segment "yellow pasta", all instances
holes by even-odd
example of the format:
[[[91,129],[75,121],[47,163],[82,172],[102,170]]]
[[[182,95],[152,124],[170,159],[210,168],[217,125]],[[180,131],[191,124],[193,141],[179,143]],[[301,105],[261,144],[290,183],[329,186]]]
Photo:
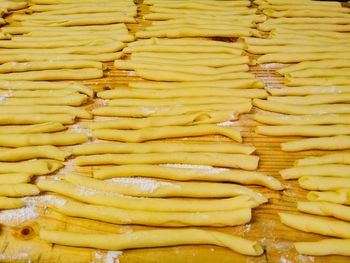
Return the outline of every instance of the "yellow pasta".
[[[321,86],[342,85],[349,85],[350,83],[350,77],[346,76],[339,76],[329,77],[324,77],[304,78],[300,78],[286,77],[285,80],[285,85],[290,86],[302,86],[317,85]]]
[[[313,115],[276,115],[258,114],[254,114],[253,118],[257,121],[265,124],[274,125],[309,125],[332,124],[350,124],[350,114],[335,114]]]
[[[229,211],[197,212],[171,212],[153,211],[133,210],[97,205],[91,205],[73,201],[63,200],[64,204],[62,205],[55,202],[50,202],[49,207],[65,215],[97,220],[100,221],[116,224],[132,224],[153,226],[172,227],[197,226],[232,226],[244,224],[250,221],[251,217],[251,208],[245,208]]]
[[[321,125],[298,125],[300,126],[295,125],[291,126],[292,125],[282,126],[257,126],[254,131],[259,134],[267,135],[272,136],[295,136],[318,137],[323,137],[339,135],[345,135],[350,134],[350,125],[342,125],[328,125],[327,126]]]
[[[74,90],[68,89],[63,89],[59,90],[18,90],[4,91],[0,90],[0,96],[11,98],[37,98],[56,97],[62,97],[70,95],[79,94],[79,93]]]
[[[81,247],[89,247],[103,249],[115,250],[135,248],[160,247],[165,246],[206,244],[226,247],[234,251],[239,253],[253,256],[257,256],[263,254],[263,248],[256,242],[248,240],[235,236],[216,231],[212,231],[196,229],[179,229],[173,230],[165,229],[141,231],[134,232],[126,234],[84,234],[80,233],[46,230],[42,229],[40,232],[40,238],[46,241],[57,244]]]
[[[266,88],[269,93],[274,96],[285,96],[289,95],[300,96],[306,95],[321,94],[335,94],[350,93],[350,87],[348,86],[332,86],[328,87],[328,86],[302,86],[298,87],[294,87],[274,88]]]
[[[350,193],[349,189],[346,188],[342,188],[335,191],[327,191],[323,192],[311,191],[307,194],[307,199],[311,201],[324,201],[348,205],[350,204]]]
[[[12,149],[0,151],[0,161],[19,161],[37,158],[45,158],[58,160],[63,161],[70,155],[70,153],[66,151],[64,151],[54,146],[49,145],[45,145],[43,146],[35,146],[23,147]]]
[[[0,134],[30,134],[45,133],[49,133],[53,132],[62,131],[66,129],[67,128],[60,123],[56,123],[50,122],[49,123],[45,123],[30,125],[9,126],[0,126]]]
[[[157,198],[152,198],[124,196],[107,192],[94,190],[86,187],[78,186],[63,180],[38,180],[37,185],[41,191],[48,191],[64,195],[86,203],[133,210],[154,211],[183,212],[198,212],[219,211],[234,210],[242,208],[250,208],[258,206],[260,203],[249,196],[245,195],[240,195],[235,197],[219,199],[203,199]]]
[[[323,239],[318,241],[308,242],[298,242],[294,243],[296,250],[301,254],[316,256],[336,255],[349,256],[350,254],[350,249],[349,251],[350,243],[350,239],[334,239],[326,238],[328,239]]]
[[[97,143],[78,145],[72,148],[72,155],[89,155],[93,154],[116,153],[134,153],[175,152],[205,152],[228,153],[235,153],[250,154],[255,151],[255,147],[249,145],[227,142],[198,142],[190,141],[186,142],[182,141],[168,141],[164,142],[160,141],[154,141],[156,142],[138,143],[118,143],[114,142],[104,143]]]
[[[338,177],[330,177],[324,176],[326,177],[312,176],[302,176],[298,181],[300,186],[305,189],[310,190],[319,190],[324,191],[337,190],[343,188],[350,188],[350,178]]]
[[[36,124],[52,122],[66,124],[73,124],[74,122],[75,117],[71,115],[65,114],[0,114],[0,124],[2,125],[31,124]]]
[[[231,182],[243,184],[255,184],[262,185],[271,189],[278,190],[283,189],[283,185],[279,181],[272,177],[264,175],[263,173],[248,171],[227,169],[223,168],[216,168],[209,166],[202,166],[194,167],[183,165],[173,165],[175,166],[167,165],[162,166],[152,165],[121,165],[109,168],[101,168],[93,171],[93,177],[100,179],[107,179],[119,177],[128,177],[135,176],[152,177],[168,179],[172,180],[185,181],[197,180],[201,181],[226,182]]]
[[[137,154],[108,154],[98,155],[80,156],[75,159],[75,165],[91,165],[114,164],[162,164],[171,163],[188,164],[209,165],[232,168],[239,168],[247,170],[253,170],[257,169],[259,157],[255,156],[238,154],[210,153],[192,153],[179,152],[175,153],[159,153]]]
[[[290,65],[281,69],[277,70],[277,72],[283,75],[289,73],[302,70],[313,68],[323,69],[328,68],[346,68],[350,67],[350,63],[348,60],[342,59],[338,59],[336,60],[332,60],[312,61],[305,61],[294,65]]]
[[[350,56],[349,52],[336,52],[326,51],[328,52],[316,53],[279,53],[267,54],[260,56],[257,60],[258,63],[268,63],[272,62],[287,63],[295,63],[305,61],[316,61],[330,59],[349,59],[350,57]]]
[[[40,191],[37,186],[36,186],[32,184],[1,184],[0,187],[0,196],[14,197],[18,197],[32,195],[37,195],[41,192]]]
[[[272,96],[268,97],[269,102],[270,101],[289,104],[308,105],[322,104],[333,103],[341,103],[345,102],[345,103],[350,101],[350,94],[344,93],[346,94],[325,94],[309,95],[301,97],[295,96],[286,96],[280,97]]]
[[[233,140],[238,142],[242,142],[242,138],[239,131],[234,128],[230,127],[225,127],[219,126],[215,124],[199,124],[201,125],[190,126],[152,127],[135,130],[128,130],[106,129],[97,129],[93,131],[94,136],[99,139],[105,140],[109,140],[127,142],[139,142],[162,139],[185,137],[189,137],[211,135],[221,135],[229,138]]]
[[[308,150],[314,149],[325,150],[339,150],[346,149],[350,148],[350,136],[343,135],[339,135],[339,136],[328,137],[318,138],[311,138],[298,140],[282,143],[281,144],[281,149],[284,151],[290,152]]]
[[[35,105],[60,105],[75,106],[79,106],[83,104],[87,101],[88,97],[86,95],[82,94],[74,94],[63,97],[61,97],[58,99],[54,97],[38,98],[6,98],[2,103],[2,105],[6,106],[17,105],[21,106],[22,105],[30,105],[30,107],[34,106]]]
[[[23,173],[8,173],[4,174],[0,174],[0,184],[16,184],[29,183],[32,177],[32,175]]]
[[[14,162],[0,162],[0,173],[21,173],[24,171],[29,174],[32,175],[43,175],[52,173],[65,165],[62,162],[54,160],[28,160],[30,161]]]
[[[0,199],[0,209],[11,209],[20,208],[24,206],[24,204],[21,199],[15,198],[10,198],[1,196]]]
[[[330,216],[343,220],[350,221],[350,207],[338,204],[331,203],[327,202],[298,202],[297,205],[297,209],[300,211],[305,212],[311,214],[325,216]]]
[[[294,179],[299,178],[303,176],[320,176],[343,177],[350,177],[350,167],[349,165],[337,164],[317,164],[319,165],[302,166],[294,167],[285,169],[280,171],[281,176],[285,179]]]
[[[346,152],[336,152],[338,153],[333,153],[315,157],[307,157],[303,159],[296,160],[295,162],[295,166],[308,166],[313,165],[332,164],[350,164],[350,153]]]

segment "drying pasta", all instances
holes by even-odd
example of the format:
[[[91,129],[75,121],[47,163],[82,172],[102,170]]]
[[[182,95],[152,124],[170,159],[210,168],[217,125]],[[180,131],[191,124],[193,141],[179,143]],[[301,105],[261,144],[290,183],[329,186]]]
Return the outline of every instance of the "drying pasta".
[[[323,192],[311,191],[307,194],[307,199],[311,201],[324,201],[341,204],[348,205],[350,204],[350,190],[345,188],[346,189],[342,188],[335,191],[327,191]]]
[[[349,221],[350,221],[350,207],[338,204],[331,203],[327,202],[298,202],[297,205],[297,209],[300,211],[311,214],[323,216],[329,216],[337,218],[342,220]]]
[[[53,132],[62,131],[66,129],[66,127],[60,123],[56,123],[50,122],[49,123],[45,123],[30,125],[9,126],[0,126],[0,135],[3,134],[30,134],[45,133],[49,133]]]
[[[350,136],[340,135],[338,136],[318,138],[311,138],[298,140],[282,143],[281,144],[281,149],[284,151],[290,152],[308,150],[314,149],[325,150],[339,150],[346,149],[350,148]]]
[[[100,179],[107,179],[121,177],[128,177],[137,176],[161,178],[182,181],[190,181],[194,180],[220,182],[230,182],[244,184],[255,184],[264,186],[274,190],[279,190],[283,189],[283,185],[278,180],[274,178],[258,172],[239,170],[220,168],[216,168],[209,166],[163,165],[164,166],[152,165],[141,165],[121,165],[114,167],[97,169],[93,171],[93,177]]]
[[[266,87],[267,90],[271,95],[276,96],[287,96],[289,95],[300,96],[318,94],[335,94],[350,93],[350,87],[348,86],[329,86],[331,87],[325,86],[301,86],[299,87],[294,87],[274,88],[270,88]]]
[[[27,174],[34,175],[43,175],[52,173],[65,165],[62,162],[54,160],[28,160],[30,161],[14,162],[0,162],[0,173],[22,173],[24,170]]]
[[[41,192],[40,191],[36,185],[30,184],[1,184],[0,187],[0,196],[14,197],[18,197],[32,195],[37,195]]]
[[[333,103],[343,103],[350,102],[350,94],[325,94],[309,95],[301,97],[293,96],[286,96],[280,97],[272,96],[268,97],[268,101],[270,101],[289,104],[308,105],[322,104]]]
[[[58,105],[75,106],[79,106],[83,104],[87,101],[88,97],[86,95],[82,94],[74,94],[62,97],[58,99],[54,97],[38,98],[5,98],[3,102],[2,101],[2,105],[6,106],[17,105],[21,106],[23,105],[27,105],[31,107],[35,105]]]
[[[152,153],[159,152],[157,153],[176,152],[205,152],[228,153],[234,153],[251,154],[255,151],[255,147],[249,145],[227,142],[198,142],[190,141],[186,142],[182,141],[168,141],[164,142],[160,141],[154,141],[156,142],[138,143],[118,143],[114,142],[102,143],[96,143],[80,145],[75,146],[72,150],[72,155],[89,155],[94,154],[117,153]]]
[[[57,147],[50,145],[45,145],[41,146],[35,146],[23,147],[12,149],[0,151],[0,161],[19,161],[37,158],[45,158],[58,160],[63,161],[70,155],[70,153],[62,150]]]
[[[24,204],[21,199],[15,198],[10,198],[2,196],[0,198],[0,209],[11,209],[20,208],[24,206]]]
[[[350,153],[346,152],[336,152],[338,153],[333,153],[315,157],[307,157],[303,159],[296,160],[295,163],[296,166],[308,166],[313,165],[332,164],[346,164],[350,165]]]
[[[32,177],[32,175],[23,173],[8,173],[4,174],[0,174],[0,184],[18,184],[29,183]]]
[[[300,186],[305,189],[310,190],[317,190],[324,191],[337,190],[343,188],[350,188],[350,178],[338,177],[330,177],[326,176],[322,177],[316,176],[302,176],[298,181]]]
[[[259,157],[250,155],[217,153],[192,153],[179,152],[175,153],[169,153],[125,154],[106,154],[98,155],[80,156],[75,159],[75,164],[80,166],[89,165],[116,164],[160,164],[173,163],[186,164],[209,165],[232,168],[239,168],[247,170],[255,170],[258,165]]]
[[[345,135],[350,134],[350,125],[338,125],[330,125],[326,126],[322,125],[298,125],[300,126],[295,125],[291,126],[292,125],[284,126],[257,126],[255,129],[255,133],[272,136],[294,136],[317,137],[322,137],[340,135]]]
[[[302,176],[320,176],[343,177],[350,177],[350,167],[349,165],[337,164],[318,164],[320,165],[301,166],[289,168],[280,171],[282,178],[287,179],[296,179],[301,177]]]
[[[265,124],[274,125],[312,125],[335,124],[350,124],[350,114],[335,114],[313,115],[274,115],[260,114],[256,114],[252,117],[257,121]]]
[[[301,254],[315,256],[337,255],[348,256],[350,255],[349,246],[350,248],[350,239],[334,239],[326,238],[328,239],[323,239],[318,241],[308,242],[298,242],[294,243],[296,250]]]

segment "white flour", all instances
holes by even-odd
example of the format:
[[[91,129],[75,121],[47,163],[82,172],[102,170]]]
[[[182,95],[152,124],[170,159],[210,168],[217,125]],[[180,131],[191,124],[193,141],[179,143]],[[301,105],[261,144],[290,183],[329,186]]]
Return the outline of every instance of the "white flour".
[[[181,164],[163,164],[159,165],[162,166],[172,168],[191,169],[197,169],[207,173],[218,174],[222,172],[228,171],[230,169],[224,168],[216,168],[212,166],[203,165],[199,165]]]
[[[0,223],[2,224],[14,226],[19,225],[25,222],[39,217],[39,215],[37,212],[35,207],[23,207],[25,208],[12,209],[1,211],[0,212]]]
[[[226,122],[217,123],[217,126],[232,126],[233,124],[233,122],[229,121],[224,121]]]
[[[77,124],[73,124],[75,125],[72,125],[73,130],[79,133],[83,133],[87,135],[88,137],[92,137],[93,136],[92,131],[85,129],[81,127]]]
[[[0,96],[0,104],[5,102],[6,98],[5,96]]]
[[[108,251],[104,258],[104,263],[117,263],[121,262],[119,260],[119,256],[120,256],[124,253],[121,251]]]

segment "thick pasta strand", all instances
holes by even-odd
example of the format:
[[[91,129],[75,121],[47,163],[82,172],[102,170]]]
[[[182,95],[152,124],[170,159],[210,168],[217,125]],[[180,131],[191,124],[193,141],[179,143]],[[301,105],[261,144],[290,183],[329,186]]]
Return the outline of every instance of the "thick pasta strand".
[[[350,207],[338,204],[331,203],[327,202],[298,202],[297,205],[297,209],[300,211],[305,212],[311,214],[325,216],[330,216],[343,220],[350,221]]]
[[[65,130],[68,127],[66,127],[60,123],[54,122],[50,122],[48,123],[43,123],[31,125],[7,126],[0,126],[0,135],[3,134],[30,134],[47,133],[51,133]]]
[[[52,173],[60,168],[64,166],[64,165],[61,161],[51,160],[28,160],[30,161],[14,162],[0,162],[0,173],[22,173],[24,170],[27,174],[34,175],[43,175]]]
[[[348,152],[336,152],[338,153],[333,153],[315,157],[314,156],[310,157],[307,157],[303,159],[296,160],[295,163],[296,166],[308,166],[312,165],[329,164],[349,164],[350,166],[350,153]]]
[[[314,191],[310,191],[307,195],[307,199],[310,201],[324,201],[341,204],[350,205],[350,190],[346,188],[342,188],[335,191],[326,191],[322,192]]]
[[[300,186],[301,187],[308,190],[316,190],[325,191],[336,190],[344,188],[350,188],[350,178],[338,177],[332,177],[324,176],[326,177],[310,176],[304,176],[300,178],[299,178],[298,182]]]
[[[12,149],[1,151],[0,152],[0,161],[19,161],[37,158],[45,158],[58,160],[63,161],[70,155],[70,153],[66,151],[64,151],[54,146],[50,145],[45,145],[41,146],[35,146],[23,147]]]
[[[309,255],[314,256],[338,255],[346,256],[350,256],[350,249],[349,251],[350,243],[350,239],[336,239],[326,238],[328,239],[323,239],[318,241],[308,242],[298,242],[294,243],[296,250],[301,254]]]
[[[311,138],[298,140],[282,143],[281,144],[281,149],[284,151],[290,152],[308,150],[314,149],[327,150],[338,150],[349,149],[350,147],[350,136],[343,135],[339,135],[339,136],[328,137],[316,138]]]
[[[303,176],[319,176],[342,177],[350,177],[350,165],[336,164],[321,164],[317,165],[303,166],[288,168],[280,171],[282,178],[287,179],[295,179],[299,178]]]
[[[17,198],[10,198],[2,196],[0,198],[0,209],[11,209],[20,208],[24,206],[24,205],[23,201]]]
[[[342,125],[328,125],[327,126],[321,125],[298,125],[290,126],[292,125],[282,126],[257,126],[254,131],[258,134],[273,136],[294,136],[317,137],[323,137],[339,135],[345,135],[350,134],[350,125]]]

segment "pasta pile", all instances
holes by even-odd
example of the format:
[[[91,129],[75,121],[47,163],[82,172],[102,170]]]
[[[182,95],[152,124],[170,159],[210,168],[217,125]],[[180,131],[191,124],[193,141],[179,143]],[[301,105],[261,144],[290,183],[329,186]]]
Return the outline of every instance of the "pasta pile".
[[[302,254],[313,255],[317,256],[334,254],[348,256],[350,255],[349,245],[350,241],[349,228],[350,230],[350,178],[350,153],[346,152],[342,152],[313,157],[309,157],[297,160],[294,167],[283,170],[280,173],[283,179],[298,179],[299,186],[307,190],[311,190],[307,195],[308,201],[297,202],[297,209],[301,212],[307,213],[312,215],[300,214],[279,213],[282,223],[299,230],[334,237],[336,238],[328,238],[317,241],[301,242],[296,242],[295,246],[298,252]]]
[[[255,8],[250,7],[251,3],[245,0],[220,2],[216,1],[207,1],[199,0],[187,2],[183,0],[179,1],[169,0],[165,1],[152,0],[143,2],[149,6],[149,14],[144,14],[144,19],[152,21],[152,24],[144,30],[136,33],[136,38],[165,37],[171,38],[188,37],[236,37],[258,35],[258,31],[254,28],[254,22],[260,21],[264,21],[265,16],[257,15]]]
[[[250,53],[262,55],[257,59],[258,63],[296,63],[292,65],[272,64],[277,70],[276,72],[284,77],[286,87],[280,88],[270,87],[266,88],[270,95],[266,100],[254,99],[253,104],[260,109],[274,114],[260,113],[255,114],[254,119],[267,126],[257,126],[256,133],[271,136],[294,136],[315,137],[282,143],[281,147],[283,151],[299,151],[311,149],[338,150],[350,148],[350,135],[349,115],[350,111],[349,96],[350,48],[347,42],[350,36],[349,8],[343,7],[337,2],[264,0],[259,0],[255,2],[260,10],[269,17],[266,21],[258,25],[259,29],[269,33],[269,38],[243,38]]]

